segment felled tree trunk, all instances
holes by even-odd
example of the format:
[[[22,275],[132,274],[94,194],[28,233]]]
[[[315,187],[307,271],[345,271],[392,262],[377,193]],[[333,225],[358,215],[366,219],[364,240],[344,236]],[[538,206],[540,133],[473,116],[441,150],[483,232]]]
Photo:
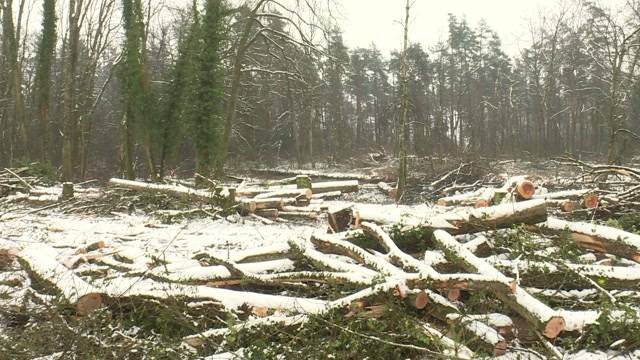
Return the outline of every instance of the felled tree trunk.
[[[565,322],[563,318],[557,315],[555,311],[529,294],[514,283],[513,293],[506,293],[494,287],[489,287],[497,297],[528,321],[537,329],[538,329],[548,338],[555,338],[558,334],[564,330]],[[483,260],[478,258],[450,235],[441,230],[434,232],[433,238],[443,249],[448,254],[450,259],[458,264],[466,270],[490,276],[502,277],[506,280],[507,278],[495,268]]]
[[[518,224],[535,224],[546,221],[547,217],[547,206],[545,200],[530,200],[517,203],[508,203],[492,207],[475,209],[460,213],[453,213],[442,215],[442,218],[446,219],[457,228],[448,231],[453,234],[459,234],[472,233],[505,228],[509,228]]]
[[[544,232],[560,234],[566,230],[569,234],[570,238],[582,247],[596,252],[607,253],[623,257],[632,260],[636,262],[640,262],[640,235],[633,234],[622,230],[610,227],[579,222],[569,222],[554,218],[550,218],[538,227]]]
[[[56,250],[45,244],[34,244],[21,251],[18,255],[20,261],[33,278],[42,281],[42,283],[51,286],[64,297],[64,299],[74,306],[78,315],[83,316],[90,314],[101,306],[103,302],[103,296],[101,291],[86,282],[71,271],[55,260],[57,255]]]
[[[176,186],[159,184],[147,183],[135,181],[112,178],[108,182],[115,186],[122,187],[133,190],[142,191],[154,191],[174,196],[187,198],[192,197],[205,202],[210,201],[216,197],[214,193],[206,191],[194,189],[182,186]]]

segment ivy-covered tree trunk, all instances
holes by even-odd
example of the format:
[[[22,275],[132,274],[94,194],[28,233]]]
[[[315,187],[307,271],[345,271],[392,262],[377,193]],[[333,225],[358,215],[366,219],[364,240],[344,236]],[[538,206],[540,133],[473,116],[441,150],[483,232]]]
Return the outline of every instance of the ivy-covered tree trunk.
[[[224,22],[225,10],[221,0],[207,0],[205,4],[205,11],[203,15],[199,41],[201,47],[198,52],[197,71],[197,82],[195,94],[196,103],[192,126],[196,150],[196,172],[204,176],[212,176],[214,167],[221,155],[221,138],[224,128],[222,118],[224,95],[224,86],[222,66],[221,48],[224,40]]]
[[[124,150],[123,159],[126,176],[130,179],[135,178],[135,170],[133,164],[135,149],[135,141],[137,134],[142,134],[142,139],[148,170],[150,177],[155,179],[157,174],[153,151],[152,126],[150,114],[150,78],[148,72],[146,59],[144,18],[141,0],[122,0],[123,23],[125,32],[125,49],[124,60],[122,64],[122,81],[124,89],[125,114],[124,129]]]
[[[56,28],[56,0],[44,0],[43,5],[43,17],[41,35],[38,45],[36,71],[34,83],[34,95],[39,127],[38,132],[40,139],[40,159],[45,162],[49,160],[50,129],[49,120],[51,89],[52,66],[54,61],[57,37]]]

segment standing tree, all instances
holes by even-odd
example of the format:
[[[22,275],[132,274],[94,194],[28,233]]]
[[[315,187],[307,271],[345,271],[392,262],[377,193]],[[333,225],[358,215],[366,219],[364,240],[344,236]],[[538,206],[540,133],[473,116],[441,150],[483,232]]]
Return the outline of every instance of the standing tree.
[[[192,119],[192,128],[196,151],[196,172],[204,176],[210,176],[219,156],[221,134],[223,129],[222,118],[224,95],[224,85],[221,50],[224,40],[224,30],[225,8],[222,0],[206,0],[205,9],[199,34],[196,70],[196,79],[197,83],[193,100],[195,112]]]
[[[127,177],[131,179],[135,178],[135,171],[133,163],[136,135],[142,134],[148,170],[151,177],[155,178],[157,174],[153,154],[151,132],[151,117],[149,105],[150,99],[150,79],[147,69],[144,18],[141,0],[123,0],[123,23],[125,31],[124,58],[122,65],[122,83],[124,87],[125,116],[124,127],[124,169]]]
[[[399,162],[398,177],[396,199],[399,202],[403,197],[406,190],[407,174],[408,170],[407,161],[406,134],[406,123],[409,104],[408,81],[408,64],[407,60],[408,46],[408,33],[410,9],[411,5],[409,0],[406,0],[405,15],[404,24],[403,22],[404,32],[403,51],[401,61],[401,79],[402,87],[400,117],[399,127],[398,131],[399,137]]]
[[[9,105],[5,109],[3,116],[4,128],[0,130],[10,134],[2,141],[8,141],[9,145],[8,151],[10,160],[17,156],[25,156],[28,154],[27,147],[27,131],[24,100],[22,92],[23,76],[18,54],[20,38],[19,33],[16,29],[13,19],[13,0],[0,0],[0,7],[2,11],[2,54],[4,58],[6,69],[6,96],[9,101]],[[18,17],[18,23],[19,25],[24,5],[24,1],[20,5],[20,13]]]
[[[36,71],[34,83],[34,100],[37,111],[36,116],[38,117],[40,144],[40,159],[45,162],[49,160],[50,126],[49,114],[50,110],[51,87],[52,67],[54,60],[57,34],[56,33],[56,0],[44,0],[43,5],[43,14],[42,29],[38,45]]]
[[[65,52],[66,56],[64,70],[63,121],[63,140],[62,153],[63,181],[71,181],[75,178],[74,159],[78,154],[74,153],[74,143],[78,141],[78,128],[75,90],[76,86],[77,69],[80,44],[80,16],[83,5],[83,0],[70,0],[69,5],[68,26],[69,26]]]

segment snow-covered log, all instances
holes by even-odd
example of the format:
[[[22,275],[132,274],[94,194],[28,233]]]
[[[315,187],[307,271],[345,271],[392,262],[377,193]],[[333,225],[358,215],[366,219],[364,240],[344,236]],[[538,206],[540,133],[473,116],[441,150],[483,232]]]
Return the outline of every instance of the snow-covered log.
[[[507,342],[505,339],[497,330],[478,320],[470,317],[458,314],[448,314],[448,320],[452,323],[456,323],[462,325],[465,331],[472,336],[476,337],[486,344],[490,352],[495,356],[500,356],[506,354]]]
[[[152,270],[150,274],[170,281],[179,282],[193,282],[204,283],[212,281],[234,278],[240,278],[231,272],[227,266],[221,265],[214,265],[212,266],[195,266],[177,269],[168,269],[163,266],[158,267]],[[260,262],[250,263],[235,264],[238,270],[244,274],[250,274],[250,277],[260,278],[260,273],[292,271],[295,268],[294,263],[288,259],[280,259]]]
[[[18,255],[20,261],[32,277],[49,284],[64,297],[64,299],[74,306],[77,314],[81,316],[88,315],[103,305],[103,292],[97,288],[91,285],[76,275],[71,271],[56,261],[57,253],[51,246],[39,243],[33,244],[22,250]]]
[[[437,201],[437,205],[442,206],[456,206],[454,205],[463,206],[474,206],[479,196],[483,193],[484,189],[480,189],[473,192],[463,193],[441,198]]]
[[[390,197],[394,199],[396,198],[397,190],[397,189],[389,185],[388,183],[384,182],[379,182],[377,185],[380,190],[384,193]]]
[[[471,359],[475,358],[475,354],[467,347],[446,336],[436,329],[427,324],[423,324],[423,329],[428,337],[439,342],[445,348],[443,352],[444,356],[450,357],[458,359]]]
[[[547,219],[547,208],[545,200],[531,200],[515,203],[507,203],[491,207],[468,210],[460,212],[453,212],[439,216],[440,218],[445,219],[457,228],[447,231],[453,234],[461,234],[508,228],[518,224],[535,224],[543,222]]]
[[[246,291],[238,291],[198,285],[188,285],[172,283],[163,283],[147,279],[131,278],[121,278],[116,281],[96,281],[102,286],[98,286],[111,298],[134,297],[147,297],[162,300],[172,298],[181,298],[198,300],[213,300],[228,310],[234,310],[246,305],[255,308],[259,307],[296,313],[315,313],[325,308],[327,302],[323,300],[264,294]]]
[[[312,200],[315,199],[319,200],[324,199],[331,199],[340,197],[342,195],[342,191],[331,191],[333,192],[328,192],[317,194],[313,194],[312,196]]]
[[[327,269],[333,271],[354,273],[373,278],[377,276],[378,272],[359,265],[353,264],[339,259],[334,256],[330,256],[315,249],[314,245],[310,241],[305,243],[296,242],[291,243],[291,247],[301,255],[308,259],[316,266],[322,269]]]
[[[465,315],[465,317],[471,319],[480,321],[492,327],[497,330],[500,335],[505,336],[512,334],[512,330],[514,325],[513,320],[509,317],[503,314],[495,313],[489,313],[487,314],[469,315]]]
[[[367,252],[363,249],[345,240],[340,236],[333,235],[316,232],[311,237],[311,241],[318,249],[322,250],[329,251],[350,257],[358,262],[374,269],[388,276],[404,276],[404,272],[386,261]]]
[[[479,194],[475,202],[474,207],[477,208],[481,208],[490,206],[496,195],[497,190],[492,188],[485,188]]]
[[[285,243],[280,243],[272,245],[252,248],[237,251],[231,254],[231,260],[237,263],[250,262],[256,262],[276,259],[280,259],[287,256],[291,250],[289,245]]]
[[[272,209],[272,208],[279,209],[286,205],[294,204],[298,201],[294,198],[263,198],[261,199],[243,199],[240,203],[240,207],[244,210],[250,213],[256,212],[257,210]]]
[[[381,180],[380,177],[359,173],[343,173],[329,172],[317,170],[292,169],[288,170],[274,169],[251,169],[252,172],[275,175],[288,176],[304,175],[316,178],[320,178],[342,180],[359,180],[365,182],[376,182]]]
[[[285,189],[281,190],[259,194],[254,197],[254,199],[259,199],[280,198],[294,198],[303,197],[310,200],[313,194],[311,189]]]
[[[488,288],[502,301],[528,321],[536,328],[542,331],[545,336],[549,338],[555,338],[564,328],[564,320],[552,309],[529,294],[514,283],[513,293],[506,293],[493,287]],[[443,231],[439,230],[434,232],[434,240],[441,245],[446,253],[451,255],[449,258],[456,262],[466,270],[472,272],[476,271],[489,276],[506,277],[493,267],[483,260],[477,257],[453,238],[454,237]]]
[[[331,192],[340,191],[344,193],[358,192],[360,187],[358,180],[348,180],[344,181],[322,182],[312,183],[312,190],[314,194],[328,193]]]
[[[622,230],[610,227],[580,222],[569,222],[555,218],[550,218],[539,227],[544,231],[559,234],[565,231],[569,233],[571,239],[576,242],[579,246],[596,252],[613,254],[636,262],[640,262],[640,235],[633,234]]]
[[[545,278],[541,281],[547,284],[553,280],[553,275],[560,275],[560,280],[564,282],[566,272],[571,271],[583,276],[599,280],[604,280],[601,285],[606,288],[628,288],[637,285],[640,281],[640,267],[630,266],[631,267],[617,266],[595,265],[582,264],[562,263],[558,265],[547,262],[539,262],[523,260],[516,261],[508,260],[502,260],[491,257],[484,260],[490,263],[509,272],[515,272],[517,270],[520,276],[525,276],[529,273],[535,272],[545,274]]]
[[[183,186],[147,183],[143,182],[113,178],[108,181],[112,185],[138,191],[153,191],[163,193],[174,196],[183,197],[191,197],[203,201],[210,201],[216,197],[214,193],[207,191],[195,189]]]

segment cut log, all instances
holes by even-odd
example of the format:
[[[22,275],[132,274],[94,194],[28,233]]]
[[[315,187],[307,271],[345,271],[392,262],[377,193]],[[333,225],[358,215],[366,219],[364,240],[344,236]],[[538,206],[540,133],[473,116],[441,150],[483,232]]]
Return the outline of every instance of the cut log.
[[[279,210],[277,209],[262,209],[260,210],[256,210],[255,215],[266,218],[271,219],[277,218],[279,215]]]
[[[379,183],[378,184],[378,188],[384,193],[390,197],[394,199],[396,198],[397,190],[397,189],[391,186],[385,182],[381,182]]]
[[[526,275],[537,275],[532,280],[540,280],[534,285],[548,286],[555,284],[566,283],[566,276],[567,272],[574,272],[579,275],[597,280],[605,280],[598,286],[611,289],[617,288],[626,289],[635,287],[640,281],[640,272],[638,268],[634,266],[625,266],[589,265],[584,264],[560,263],[558,265],[547,262],[523,261],[502,260],[491,257],[486,259],[486,261],[501,269],[511,273],[517,270],[525,283],[531,283]],[[570,284],[564,288],[572,288]],[[579,284],[575,284],[578,288],[582,288]]]
[[[473,192],[463,193],[450,196],[442,198],[437,201],[437,205],[442,206],[474,206],[478,198],[482,193],[484,189],[480,189]]]
[[[308,177],[329,179],[344,180],[354,179],[366,182],[372,182],[374,183],[382,180],[381,177],[358,173],[335,173],[319,170],[313,170],[293,169],[289,170],[271,169],[251,169],[252,172],[274,175],[287,176],[296,176],[303,175]]]
[[[231,254],[231,260],[237,263],[252,262],[257,262],[285,258],[291,251],[289,244],[284,243],[267,246],[257,247],[238,251]]]
[[[161,300],[174,298],[212,300],[220,304],[227,310],[235,310],[244,306],[257,307],[263,307],[273,310],[293,311],[315,313],[325,308],[328,302],[322,300],[273,295],[244,291],[237,291],[210,287],[202,285],[188,285],[173,283],[161,283],[147,279],[131,278],[121,277],[116,282],[109,279],[96,281],[109,297],[115,299],[125,297],[147,297]]]
[[[514,195],[519,199],[524,200],[528,200],[532,199],[535,194],[536,188],[534,184],[524,176],[517,176],[508,179],[504,184],[501,190]]]
[[[465,315],[466,318],[480,321],[488,325],[497,330],[500,335],[505,336],[511,336],[514,324],[512,319],[504,314],[494,313],[488,313],[490,314],[469,315]]]
[[[532,197],[533,199],[552,200],[579,200],[593,191],[594,190],[588,189],[581,189],[577,190],[569,190],[549,193],[541,194],[537,194]]]
[[[250,213],[254,213],[258,210],[269,209],[281,209],[283,206],[296,203],[296,198],[266,198],[264,199],[243,199],[240,203],[240,207],[245,211]]]
[[[323,234],[316,232],[311,237],[311,242],[320,250],[330,251],[339,254],[352,258],[358,262],[383,273],[386,275],[405,277],[405,273],[385,260],[376,256],[372,255],[361,248],[334,235],[327,234]]]
[[[207,191],[195,189],[183,186],[178,186],[147,183],[113,178],[108,181],[112,185],[138,191],[153,191],[184,198],[195,198],[201,201],[209,202],[216,198],[215,193]]]
[[[528,200],[532,198],[535,193],[535,186],[531,181],[527,180],[521,180],[516,183],[515,188],[515,192],[521,199]]]
[[[329,209],[328,214],[328,219],[329,225],[332,231],[336,233],[345,231],[349,229],[354,220],[353,205],[343,205],[341,206],[337,206]]]
[[[281,211],[279,214],[280,217],[284,219],[306,219],[315,220],[319,218],[319,214],[315,212],[301,211]]]
[[[579,208],[579,204],[575,201],[571,200],[564,200],[566,201],[562,201],[560,205],[560,209],[564,212],[568,213],[572,213],[573,212]]]
[[[496,194],[496,189],[489,188],[485,188],[479,195],[475,203],[475,208],[478,208],[487,207],[491,205]]]
[[[311,189],[304,188],[302,189],[296,189],[288,190],[290,189],[281,190],[270,192],[259,194],[253,198],[257,200],[259,199],[280,198],[296,198],[300,196],[310,200],[313,194]]]
[[[597,208],[599,204],[599,200],[600,200],[597,194],[593,193],[588,193],[590,194],[587,194],[583,197],[582,202],[583,206],[587,209],[593,209]]]
[[[332,191],[334,192],[329,192],[318,194],[314,194],[312,195],[312,199],[329,199],[341,197],[342,193],[341,191]]]
[[[378,276],[377,272],[362,266],[346,262],[316,250],[312,242],[307,242],[305,243],[293,242],[289,246],[302,256],[311,261],[316,267],[333,271],[352,273],[358,274],[372,278]]]
[[[313,183],[312,186],[313,193],[316,194],[331,192],[340,191],[343,193],[359,192],[359,184],[358,180],[349,180],[347,181],[323,182],[317,183]]]
[[[50,285],[65,298],[64,299],[74,306],[77,314],[81,316],[88,315],[102,306],[103,300],[103,292],[83,280],[61,264],[56,261],[57,253],[53,248],[45,244],[33,244],[23,250],[18,255],[19,259],[25,268],[30,274],[34,278]]]
[[[555,311],[529,294],[524,290],[515,284],[512,294],[506,293],[495,287],[489,287],[498,298],[531,323],[535,328],[540,330],[547,337],[553,339],[564,329],[565,323],[563,318],[558,316]],[[444,249],[445,253],[450,254],[449,258],[457,263],[467,271],[475,272],[476,271],[484,275],[508,278],[484,260],[478,258],[446,232],[441,230],[434,231],[433,239]]]
[[[11,241],[0,239],[0,271],[10,268],[19,252],[19,245]]]
[[[576,242],[579,246],[596,252],[613,254],[636,262],[640,262],[640,235],[633,234],[622,230],[610,227],[579,222],[569,222],[554,218],[549,218],[546,223],[540,225],[539,228],[544,232],[558,234],[567,231],[571,239]]]
[[[543,222],[547,219],[547,208],[545,200],[530,200],[517,203],[511,203],[503,204],[492,207],[475,209],[459,213],[454,212],[439,216],[448,221],[457,228],[448,230],[451,234],[461,234],[508,228],[518,224],[536,224]]]

